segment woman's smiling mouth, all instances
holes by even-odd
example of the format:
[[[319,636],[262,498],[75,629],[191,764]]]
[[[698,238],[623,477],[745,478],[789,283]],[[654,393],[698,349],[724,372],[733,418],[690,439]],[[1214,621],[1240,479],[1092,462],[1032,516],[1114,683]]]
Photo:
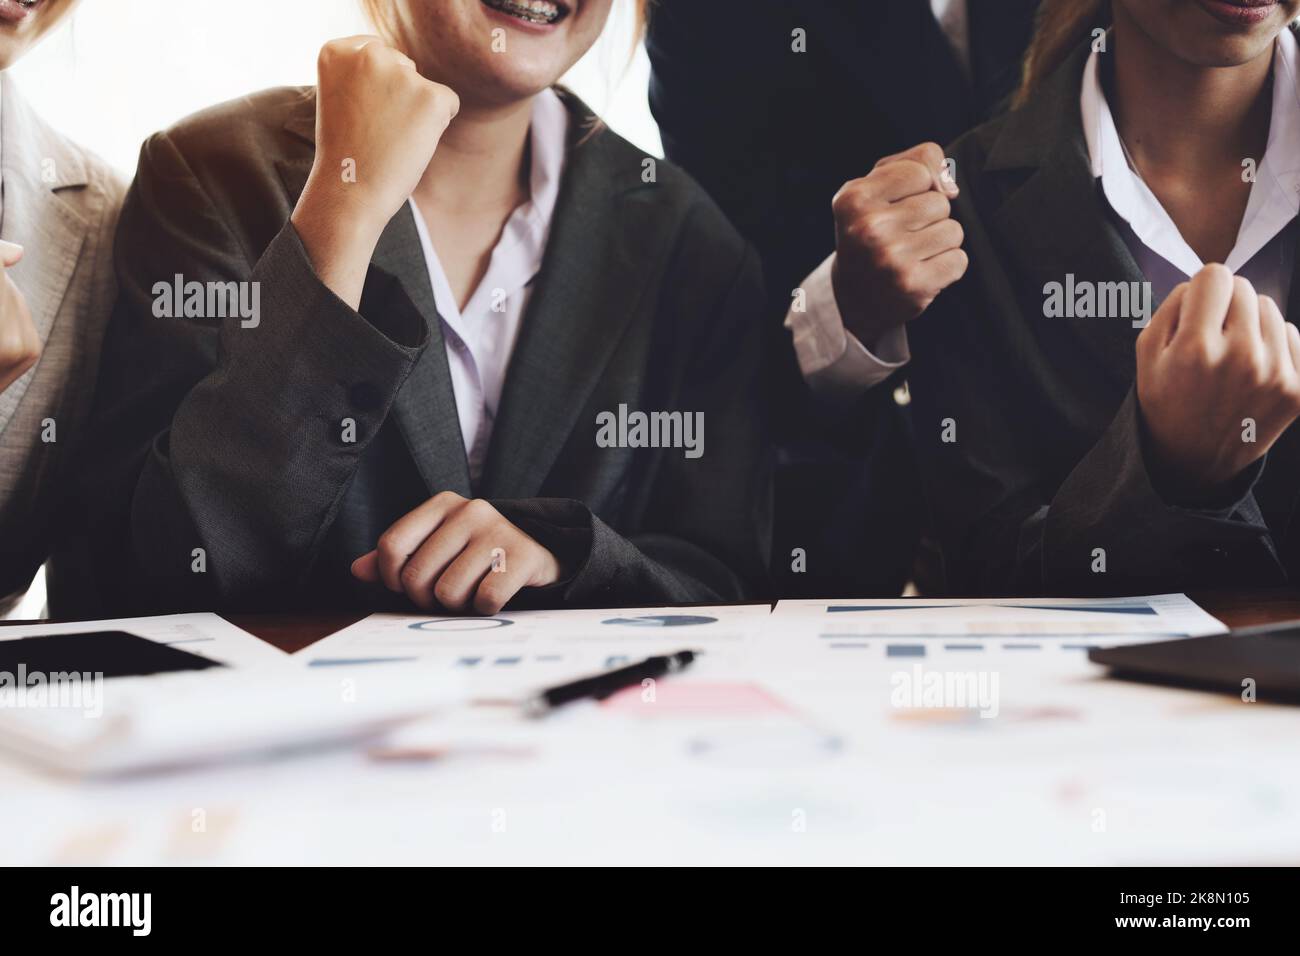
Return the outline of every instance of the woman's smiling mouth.
[[[564,4],[550,0],[480,0],[483,4],[498,12],[531,24],[543,26],[554,24],[568,14],[568,8]]]

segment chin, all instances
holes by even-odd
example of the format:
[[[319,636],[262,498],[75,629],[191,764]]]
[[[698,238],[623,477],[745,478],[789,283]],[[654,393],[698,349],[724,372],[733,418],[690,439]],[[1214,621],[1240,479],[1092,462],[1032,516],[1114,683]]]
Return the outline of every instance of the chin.
[[[510,63],[510,69],[502,69],[500,63],[491,64],[496,68],[480,74],[478,82],[461,88],[463,97],[467,96],[485,103],[496,105],[504,105],[528,99],[550,87],[557,82],[562,71],[545,67],[530,68],[529,64],[517,62]]]
[[[1252,61],[1261,56],[1270,54],[1273,48],[1273,37],[1255,38],[1242,37],[1223,40],[1207,45],[1191,58],[1198,66],[1212,68],[1227,68],[1239,66]]]

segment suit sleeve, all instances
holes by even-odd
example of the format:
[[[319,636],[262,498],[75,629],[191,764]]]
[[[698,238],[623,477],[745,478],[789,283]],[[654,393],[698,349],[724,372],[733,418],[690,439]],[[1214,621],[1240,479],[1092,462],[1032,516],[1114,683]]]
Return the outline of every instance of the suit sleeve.
[[[1048,421],[1018,382],[1019,369],[1045,360],[1027,336],[1008,335],[1009,323],[992,321],[994,315],[1015,314],[1016,307],[978,290],[1012,288],[975,229],[970,228],[973,268],[963,281],[943,293],[915,326],[911,375],[914,413],[930,508],[943,551],[948,591],[963,594],[1051,593],[1061,595],[1133,593],[1221,586],[1234,579],[1281,583],[1281,567],[1252,489],[1263,463],[1248,469],[1212,507],[1187,507],[1166,499],[1149,473],[1147,442],[1135,391],[1130,389],[1096,440],[1064,474],[1050,464],[1047,452],[1068,430],[1067,423]]]
[[[146,142],[116,235],[119,296],[105,342],[96,456],[99,552],[117,586],[113,601],[134,607],[257,606],[274,590],[281,598],[305,576],[359,461],[425,342],[425,324],[396,281],[378,284],[385,292],[361,307],[367,319],[341,301],[319,280],[292,225],[287,223],[262,251],[245,249],[172,140],[163,133]],[[207,290],[216,283],[232,283],[250,309],[225,319],[213,313]],[[344,441],[347,419],[355,423],[355,441]],[[196,288],[201,298],[186,305]]]
[[[1274,544],[1252,490],[1265,464],[1259,460],[1219,493],[1217,502],[1203,507],[1187,507],[1167,499],[1153,481],[1148,465],[1147,438],[1135,390],[1130,390],[1109,428],[1065,480],[1048,505],[1026,528],[1024,561],[1033,563],[1039,550],[1045,584],[1067,587],[1085,566],[1089,576],[1148,589],[1156,585],[1176,590],[1192,587],[1222,586],[1229,576],[1262,583],[1284,583]],[[1098,548],[1105,548],[1106,571],[1100,571]]]
[[[648,466],[654,470],[644,518],[636,529],[616,530],[577,501],[548,499],[492,502],[509,518],[551,550],[578,563],[578,571],[564,584],[524,596],[524,602],[547,605],[614,605],[729,601],[766,594],[771,528],[771,466],[761,385],[763,373],[762,331],[763,289],[757,257],[748,247],[720,297],[707,312],[696,306],[695,313],[707,320],[695,340],[679,394],[681,410],[701,413],[705,428],[702,455],[688,459],[681,449],[660,449]]]

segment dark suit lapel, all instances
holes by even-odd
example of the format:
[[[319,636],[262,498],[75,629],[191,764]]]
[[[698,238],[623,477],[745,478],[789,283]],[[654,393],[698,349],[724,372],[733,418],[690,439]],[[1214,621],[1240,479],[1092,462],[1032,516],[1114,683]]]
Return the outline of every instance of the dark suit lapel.
[[[801,4],[790,21],[808,23],[808,56],[819,55],[819,47],[835,57],[847,73],[858,81],[858,91],[874,108],[887,117],[905,142],[911,143],[934,138],[945,144],[969,127],[973,111],[971,88],[926,0],[891,0],[882,3],[854,4],[846,9],[823,3]]]
[[[88,224],[78,210],[59,196],[59,191],[83,188],[89,178],[81,155],[41,122],[18,92],[12,78],[6,75],[0,83],[0,163],[4,194],[1,238],[26,246],[23,259],[6,272],[25,297],[33,324],[42,344],[49,342],[87,233]],[[5,430],[44,362],[14,381],[0,396],[0,433]],[[68,361],[56,356],[46,361]]]
[[[1047,283],[1066,283],[1070,274],[1076,283],[1142,282],[1144,277],[1118,230],[1092,171],[1082,130],[1079,102],[1082,72],[1088,49],[1077,51],[1023,109],[1009,115],[988,156],[985,173],[1001,172],[1019,179],[990,219],[1000,249],[1005,251],[1024,280],[1016,285],[1041,291]],[[1135,371],[1134,343],[1139,331],[1123,320],[1063,317],[1050,319],[1072,328],[1082,346],[1097,357],[1101,366],[1131,381]]]
[[[1087,158],[1072,150],[1061,149],[997,210],[993,223],[1001,241],[1025,279],[1024,288],[1043,290],[1048,283],[1059,283],[1068,289],[1071,275],[1076,287],[1081,283],[1143,282],[1144,276],[1110,217],[1109,210],[1091,173]],[[1134,344],[1139,331],[1123,320],[1068,316],[1050,319],[1073,328],[1081,342],[1100,359],[1103,368],[1121,371],[1130,381],[1136,370]]]
[[[570,434],[653,276],[658,273],[662,264],[646,257],[644,250],[663,248],[650,203],[636,202],[635,191],[655,188],[641,183],[639,163],[629,162],[627,150],[616,150],[611,133],[598,133],[584,141],[586,108],[571,100],[571,134],[579,138],[570,151],[542,268],[513,353],[493,430],[480,493],[482,497],[536,497]]]
[[[411,208],[408,203],[388,224],[377,245],[366,286],[372,285],[373,270],[379,269],[398,279],[412,302],[425,318],[429,332],[428,342],[419,360],[396,396],[392,412],[417,467],[431,495],[447,489],[469,497],[472,492],[469,471],[438,313]]]
[[[447,489],[469,497],[471,490],[469,473],[437,309],[410,206],[405,204],[387,225],[377,244],[362,293],[363,311],[372,302],[382,301],[384,284],[380,272],[396,278],[426,321],[430,335],[422,355],[394,400],[393,417],[401,431],[412,458],[431,495]],[[275,164],[293,203],[301,193],[312,165],[312,149],[305,149],[304,154]],[[304,97],[304,104],[286,124],[286,128],[314,148],[315,94]]]

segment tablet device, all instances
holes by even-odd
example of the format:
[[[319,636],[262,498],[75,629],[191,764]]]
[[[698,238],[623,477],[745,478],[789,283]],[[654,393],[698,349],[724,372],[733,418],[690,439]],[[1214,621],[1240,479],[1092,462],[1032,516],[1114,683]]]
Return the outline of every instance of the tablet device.
[[[108,631],[55,634],[4,640],[0,630],[0,673],[17,674],[21,665],[26,674],[54,674],[59,673],[100,674],[105,678],[150,675],[170,672],[199,670],[225,666],[217,662],[165,644],[157,643],[124,631]]]
[[[1094,648],[1088,652],[1089,659],[1110,669],[1112,677],[1218,691],[1240,696],[1246,687],[1253,686],[1256,700],[1300,704],[1300,621],[1236,630],[1225,634],[1106,648]]]

